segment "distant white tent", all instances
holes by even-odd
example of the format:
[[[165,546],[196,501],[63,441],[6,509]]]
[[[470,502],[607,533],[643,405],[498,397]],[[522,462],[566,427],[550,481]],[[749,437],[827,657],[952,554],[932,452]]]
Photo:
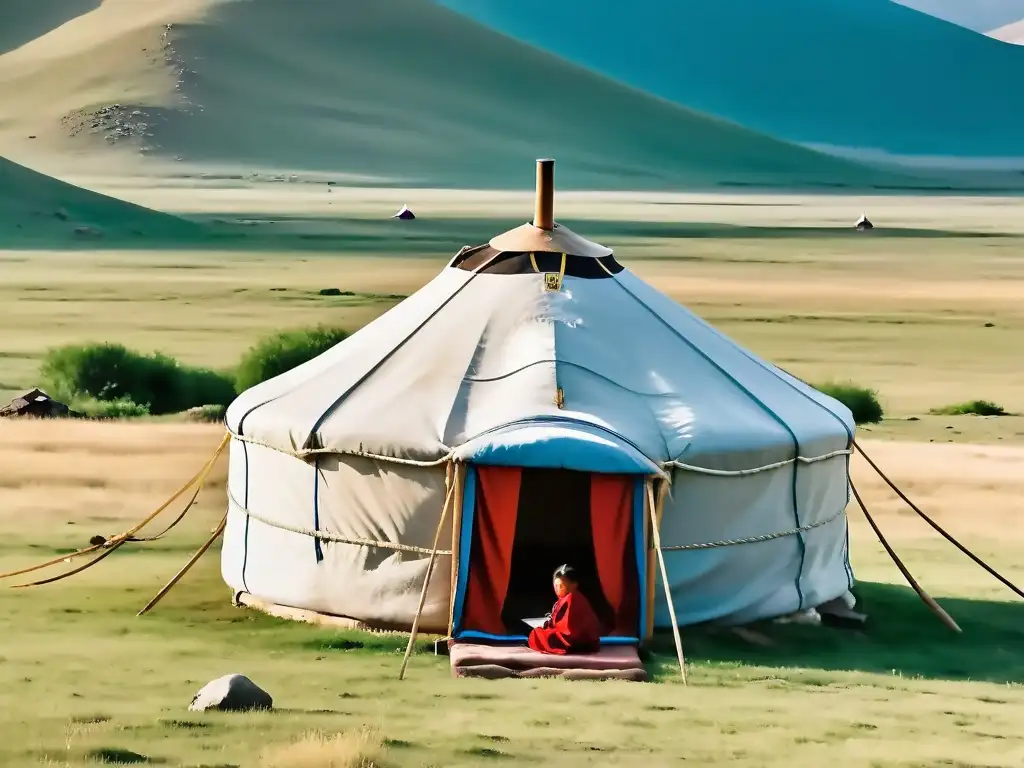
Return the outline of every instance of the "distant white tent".
[[[848,462],[855,426],[849,409],[755,356],[623,267],[609,249],[586,240],[550,220],[550,203],[540,202],[534,222],[461,252],[422,289],[318,358],[242,393],[226,412],[230,432],[229,513],[222,555],[222,575],[243,601],[350,618],[375,627],[408,629],[414,621],[431,551],[440,548],[420,627],[458,637],[520,637],[519,617],[540,615],[550,606],[550,569],[569,560],[586,576],[586,588],[607,619],[608,642],[633,642],[670,623],[669,604],[656,584],[650,518],[660,516],[660,540],[678,623],[743,622],[806,610],[847,595],[853,583],[847,534]]]
[[[406,220],[411,220],[416,218],[413,212],[409,209],[407,205],[403,205],[403,207],[396,213],[391,217]]]

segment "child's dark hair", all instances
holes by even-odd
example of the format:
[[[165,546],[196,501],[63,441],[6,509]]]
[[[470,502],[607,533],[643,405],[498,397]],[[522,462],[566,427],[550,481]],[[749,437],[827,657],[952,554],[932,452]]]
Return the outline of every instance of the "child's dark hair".
[[[571,565],[567,564],[563,564],[556,569],[553,575],[552,579],[560,579],[573,582],[578,584],[580,580],[577,570]]]

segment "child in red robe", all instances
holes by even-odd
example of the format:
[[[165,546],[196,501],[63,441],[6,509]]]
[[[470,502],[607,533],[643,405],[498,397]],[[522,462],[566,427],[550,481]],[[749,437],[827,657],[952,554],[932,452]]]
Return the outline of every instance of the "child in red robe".
[[[557,600],[547,621],[540,627],[535,628],[529,633],[528,642],[530,649],[544,653],[557,654],[590,653],[598,651],[601,634],[600,622],[588,600],[578,589],[579,581],[575,569],[568,565],[563,565],[556,570],[553,576],[553,585]]]

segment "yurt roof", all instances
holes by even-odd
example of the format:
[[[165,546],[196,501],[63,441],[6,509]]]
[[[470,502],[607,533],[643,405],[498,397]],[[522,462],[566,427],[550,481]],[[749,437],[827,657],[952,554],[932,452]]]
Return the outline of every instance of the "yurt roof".
[[[555,461],[565,468],[619,467],[615,471],[650,472],[674,463],[730,473],[797,461],[817,461],[847,453],[854,428],[849,409],[752,354],[617,263],[609,251],[576,236],[568,240],[540,201],[535,223],[504,234],[486,245],[464,250],[423,288],[321,356],[241,394],[227,411],[227,426],[238,438],[297,455],[351,454],[389,461],[430,465],[454,458],[484,463],[543,464]],[[545,250],[528,251],[533,243]]]

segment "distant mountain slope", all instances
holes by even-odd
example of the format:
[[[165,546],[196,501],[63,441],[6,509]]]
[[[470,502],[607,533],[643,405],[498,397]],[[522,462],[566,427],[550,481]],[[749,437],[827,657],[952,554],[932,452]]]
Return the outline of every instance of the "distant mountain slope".
[[[1024,102],[1013,97],[1024,74],[1024,52],[885,0],[630,0],[437,0],[483,24],[638,89],[791,141],[878,150],[899,154],[962,156],[1024,156]]]
[[[102,0],[0,0],[0,55],[23,45],[74,18],[98,7]]]
[[[892,0],[899,4],[978,32],[987,32],[1017,19],[1024,18],[1024,0]]]
[[[199,233],[198,226],[176,217],[154,211],[68,184],[36,172],[0,157],[0,247],[15,241],[40,241],[76,237],[89,239],[127,236],[134,237],[191,236]]]
[[[676,188],[724,185],[863,187],[907,182],[907,178],[823,155],[701,114],[618,83],[493,32],[429,0],[377,0],[362,2],[267,0],[165,0],[160,3],[106,0],[99,9],[0,59],[0,102],[14,107],[0,115],[0,136],[14,142],[30,130],[39,137],[35,144],[92,151],[96,143],[137,148],[146,154],[248,170],[256,168],[342,172],[378,182],[467,187],[520,186],[523,164],[542,154],[559,157],[560,185],[596,188]]]
[[[1001,41],[1018,45],[1024,44],[1024,18],[989,32],[989,36],[993,38]]]

